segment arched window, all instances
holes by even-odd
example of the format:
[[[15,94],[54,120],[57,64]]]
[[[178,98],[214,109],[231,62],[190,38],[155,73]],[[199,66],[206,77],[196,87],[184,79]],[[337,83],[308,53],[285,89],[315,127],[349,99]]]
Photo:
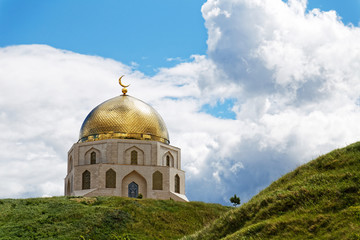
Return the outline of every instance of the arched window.
[[[69,178],[67,182],[66,195],[69,196],[70,196],[71,191],[70,188],[70,182]]]
[[[91,176],[89,171],[87,170],[83,172],[82,177],[82,187],[83,191],[85,189],[90,189],[90,182]]]
[[[175,191],[176,193],[180,193],[180,178],[176,173],[175,180]]]
[[[138,155],[137,151],[133,150],[132,152],[131,150],[131,165],[137,165],[138,163]]]
[[[91,152],[91,159],[90,163],[92,164],[96,164],[96,152]]]
[[[69,171],[71,171],[73,167],[73,161],[72,156],[70,156],[69,163]]]
[[[163,188],[163,176],[161,172],[157,171],[154,173],[153,174],[153,190],[162,190]]]
[[[116,172],[114,170],[110,169],[106,172],[106,188],[116,188]]]
[[[166,157],[166,166],[170,166],[170,158],[168,154]]]

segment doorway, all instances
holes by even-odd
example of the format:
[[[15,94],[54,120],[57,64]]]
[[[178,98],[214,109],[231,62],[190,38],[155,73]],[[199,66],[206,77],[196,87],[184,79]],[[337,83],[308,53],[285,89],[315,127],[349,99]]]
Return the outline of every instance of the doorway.
[[[138,184],[134,183],[136,182],[131,182],[128,186],[128,197],[133,198],[137,198],[138,196]]]

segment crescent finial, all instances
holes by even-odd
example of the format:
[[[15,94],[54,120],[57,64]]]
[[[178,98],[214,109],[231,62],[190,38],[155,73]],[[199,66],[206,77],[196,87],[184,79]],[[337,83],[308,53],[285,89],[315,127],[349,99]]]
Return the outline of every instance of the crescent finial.
[[[122,77],[124,77],[124,75],[122,75],[119,79],[119,84],[124,88],[122,89],[123,95],[126,95],[127,91],[127,89],[126,88],[130,86],[130,84],[128,85],[123,85],[121,81]]]

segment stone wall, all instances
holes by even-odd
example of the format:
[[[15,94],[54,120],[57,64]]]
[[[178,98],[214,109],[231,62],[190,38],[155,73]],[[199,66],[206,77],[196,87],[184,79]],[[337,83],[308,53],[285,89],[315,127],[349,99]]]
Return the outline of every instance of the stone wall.
[[[108,196],[128,196],[128,187],[130,183],[135,182],[138,187],[138,193],[142,194],[144,198],[165,199],[175,198],[172,193],[175,193],[175,176],[179,177],[179,191],[180,199],[187,200],[185,196],[185,174],[181,169],[181,160],[180,149],[176,147],[153,141],[114,139],[74,144],[68,153],[68,173],[65,179],[65,195],[74,195],[97,196],[101,195]],[[115,188],[106,188],[106,172],[112,169],[116,174],[116,181]],[[153,174],[158,171],[162,174],[162,190],[153,190]],[[83,189],[83,174],[86,170],[90,172],[90,189]],[[131,165],[131,151],[137,151],[137,165]],[[91,153],[96,152],[96,163],[91,164]]]

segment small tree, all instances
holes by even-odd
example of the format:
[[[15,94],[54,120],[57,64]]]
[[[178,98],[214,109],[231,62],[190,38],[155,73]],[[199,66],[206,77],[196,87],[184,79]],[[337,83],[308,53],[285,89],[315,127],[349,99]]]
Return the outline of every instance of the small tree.
[[[234,194],[234,196],[230,198],[230,201],[233,205],[235,207],[240,204],[240,198],[235,195],[237,194]]]

